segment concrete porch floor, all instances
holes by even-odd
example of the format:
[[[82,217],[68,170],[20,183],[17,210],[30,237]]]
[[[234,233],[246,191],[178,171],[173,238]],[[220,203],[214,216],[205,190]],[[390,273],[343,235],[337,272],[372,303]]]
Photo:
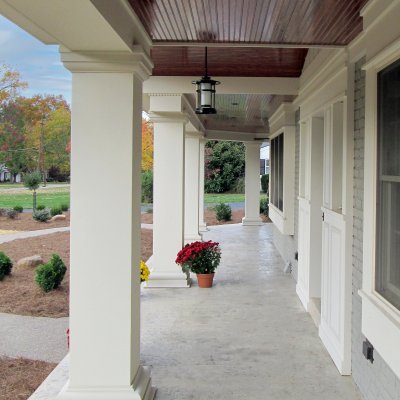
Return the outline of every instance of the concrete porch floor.
[[[158,389],[157,400],[208,400],[212,399],[287,400],[355,400],[360,398],[351,377],[340,376],[319,338],[316,328],[310,316],[303,310],[295,292],[295,282],[290,276],[283,273],[283,261],[272,243],[272,232],[270,223],[259,227],[244,227],[237,225],[213,226],[203,239],[220,241],[222,249],[222,261],[215,278],[215,286],[211,289],[199,289],[196,282],[191,289],[150,289],[142,291],[142,364],[152,366],[153,383]]]

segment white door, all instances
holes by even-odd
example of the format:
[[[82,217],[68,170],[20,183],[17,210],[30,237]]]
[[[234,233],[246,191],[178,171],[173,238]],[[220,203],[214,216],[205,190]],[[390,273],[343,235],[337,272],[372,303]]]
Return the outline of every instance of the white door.
[[[343,102],[337,102],[325,110],[324,147],[324,175],[322,237],[322,263],[321,286],[321,318],[319,332],[321,338],[339,371],[343,375],[349,375],[351,371],[351,262],[348,266],[348,248],[346,235],[351,231],[348,226],[353,222],[345,214],[342,206],[343,200],[343,190],[345,178],[344,170],[345,160],[342,154],[346,154],[344,136]]]

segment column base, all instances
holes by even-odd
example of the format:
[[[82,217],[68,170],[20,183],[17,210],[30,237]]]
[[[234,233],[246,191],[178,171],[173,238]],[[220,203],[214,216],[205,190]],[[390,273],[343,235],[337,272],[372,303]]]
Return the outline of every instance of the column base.
[[[205,222],[204,224],[200,224],[199,227],[199,232],[206,232],[210,230],[207,228],[207,224]]]
[[[154,400],[156,393],[156,389],[151,384],[150,369],[147,367],[140,367],[132,385],[133,386],[121,387],[101,387],[101,386],[93,388],[70,388],[69,381],[56,398],[56,400],[111,400],[109,399],[118,400]]]
[[[170,266],[160,267],[160,263],[154,260],[154,255],[146,262],[150,269],[150,276],[148,281],[144,284],[144,288],[189,288],[191,285],[191,281],[190,277],[182,271],[180,266],[176,265]]]
[[[202,235],[198,234],[186,234],[184,238],[184,245],[192,243],[197,241],[201,241],[203,240]]]
[[[259,226],[263,224],[263,223],[260,217],[252,218],[244,217],[242,220],[242,225],[245,226]]]
[[[144,287],[148,289],[155,288],[191,288],[191,278],[184,275],[182,277],[178,275],[165,273],[159,274],[155,273],[151,273],[151,278],[145,283]]]

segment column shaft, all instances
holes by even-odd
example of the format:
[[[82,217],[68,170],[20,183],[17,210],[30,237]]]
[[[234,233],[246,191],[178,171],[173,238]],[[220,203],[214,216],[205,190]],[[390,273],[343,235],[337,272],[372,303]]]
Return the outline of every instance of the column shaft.
[[[204,195],[205,173],[205,147],[206,139],[200,139],[199,152],[199,172],[200,170],[199,177],[199,232],[207,232],[207,225],[204,219]]]
[[[184,240],[185,244],[201,240],[203,239],[199,232],[199,199],[200,162],[200,139],[198,134],[186,133],[185,140],[185,202],[184,225]]]
[[[183,118],[162,118],[158,119],[154,117],[154,168],[153,203],[153,254],[148,263],[151,269],[151,275],[146,287],[188,287],[190,283],[187,277],[175,263],[176,255],[183,245],[184,233],[184,172],[185,126],[187,121]]]
[[[74,73],[72,83],[72,100],[71,217],[70,339],[70,369],[69,382],[59,396],[60,399],[82,399],[93,400],[103,398],[128,399],[143,399],[145,391],[135,390],[135,386],[148,385],[150,375],[140,367],[140,288],[139,279],[140,243],[140,184],[142,83],[134,73],[97,73]]]
[[[246,148],[245,163],[245,216],[242,220],[242,225],[261,225],[262,221],[259,214],[260,184],[260,145],[257,143],[245,143]]]

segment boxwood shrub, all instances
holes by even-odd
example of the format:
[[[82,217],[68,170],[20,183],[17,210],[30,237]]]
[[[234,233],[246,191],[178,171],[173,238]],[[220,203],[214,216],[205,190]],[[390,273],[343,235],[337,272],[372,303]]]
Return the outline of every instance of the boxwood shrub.
[[[223,203],[220,203],[215,206],[216,217],[218,221],[222,221],[222,220],[226,221],[230,221],[232,217],[232,211],[231,207],[227,204]]]
[[[66,267],[59,255],[53,254],[51,260],[46,264],[41,265],[37,267],[36,272],[35,280],[38,285],[44,292],[48,292],[55,289],[59,287],[65,275],[66,271]]]
[[[13,266],[11,259],[3,252],[0,251],[0,280],[3,280],[3,278],[11,273],[11,270]]]

